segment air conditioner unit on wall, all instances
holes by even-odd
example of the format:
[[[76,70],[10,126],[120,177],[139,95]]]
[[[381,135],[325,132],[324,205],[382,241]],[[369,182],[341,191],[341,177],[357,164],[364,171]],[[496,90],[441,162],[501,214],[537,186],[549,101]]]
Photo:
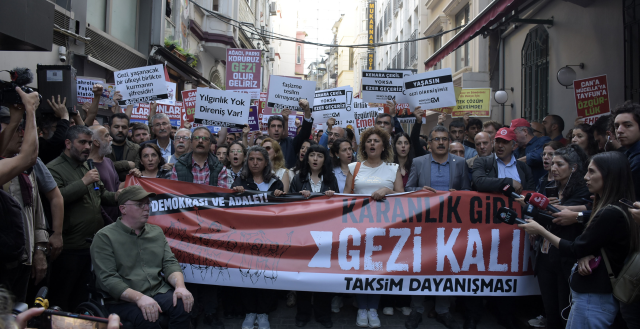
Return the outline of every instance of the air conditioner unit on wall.
[[[267,59],[270,61],[275,61],[275,52],[273,47],[269,47],[269,52],[267,54]]]
[[[277,4],[275,2],[271,2],[270,4],[269,2],[269,12],[271,16],[273,16],[277,15]]]

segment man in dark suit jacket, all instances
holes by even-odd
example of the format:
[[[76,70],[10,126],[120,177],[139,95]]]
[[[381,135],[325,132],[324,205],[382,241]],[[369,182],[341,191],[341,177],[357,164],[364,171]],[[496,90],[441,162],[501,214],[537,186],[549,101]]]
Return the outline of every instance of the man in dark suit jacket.
[[[414,158],[408,180],[404,191],[415,191],[423,189],[434,191],[470,190],[470,183],[466,163],[464,158],[449,153],[449,143],[451,139],[449,132],[444,126],[436,126],[429,133],[429,144],[432,153],[420,157]],[[449,311],[453,299],[449,296],[436,296],[435,301],[436,320],[442,323],[448,328],[452,328],[454,324],[453,317]],[[423,304],[424,296],[412,296],[412,311],[405,324],[406,329],[416,329],[421,321],[425,309]]]
[[[473,165],[473,188],[480,192],[501,192],[505,185],[511,185],[519,195],[524,190],[535,190],[535,182],[530,167],[522,161],[517,161],[513,153],[516,143],[516,136],[514,131],[509,128],[502,128],[497,131],[494,141],[494,153],[487,156],[476,158]],[[498,309],[498,323],[507,328],[515,328],[514,319],[515,304],[513,297],[496,297],[495,301]],[[475,328],[483,313],[482,297],[472,296],[465,296],[464,301],[467,311],[464,328]]]
[[[516,160],[514,154],[516,134],[509,128],[501,128],[496,134],[494,148],[495,154],[489,156],[477,158],[474,163],[472,176],[475,188],[480,192],[501,192],[503,187],[508,184],[512,186],[519,195],[524,190],[535,190],[535,182],[530,168],[526,163]]]
[[[470,190],[470,181],[467,173],[466,164],[463,158],[449,153],[449,133],[445,127],[441,126],[437,126],[429,133],[429,144],[433,153],[422,156],[413,159],[411,169],[407,183],[405,187],[405,191],[415,191],[423,189],[439,190],[432,186],[432,182],[438,182],[442,189],[443,182],[447,182],[448,188],[444,191],[453,190]],[[448,171],[448,177],[443,177],[437,174],[444,172]],[[432,169],[437,171],[432,173]]]

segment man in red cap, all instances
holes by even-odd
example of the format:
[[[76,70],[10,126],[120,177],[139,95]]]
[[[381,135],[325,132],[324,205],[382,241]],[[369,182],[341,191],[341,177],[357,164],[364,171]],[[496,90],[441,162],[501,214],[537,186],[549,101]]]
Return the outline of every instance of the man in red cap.
[[[546,172],[543,167],[542,154],[545,144],[552,140],[548,137],[544,136],[540,137],[536,137],[530,123],[526,120],[522,118],[512,120],[511,127],[516,136],[516,140],[518,144],[518,148],[513,152],[517,160],[524,162],[530,167],[533,175],[534,181],[537,182]]]
[[[514,188],[518,194],[524,190],[535,190],[535,185],[531,169],[523,161],[517,161],[513,153],[516,145],[516,135],[512,129],[508,128],[500,128],[496,134],[494,144],[494,150],[495,154],[484,157],[477,158],[474,163],[473,172],[473,182],[477,190],[481,192],[501,192],[503,187],[508,184]]]

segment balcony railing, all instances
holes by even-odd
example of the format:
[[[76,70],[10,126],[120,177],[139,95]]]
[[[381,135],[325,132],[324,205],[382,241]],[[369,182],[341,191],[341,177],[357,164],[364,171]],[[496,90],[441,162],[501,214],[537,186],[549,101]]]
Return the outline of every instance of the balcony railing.
[[[398,55],[394,56],[390,64],[391,68],[392,69],[394,69],[398,68],[397,65],[397,56]]]
[[[417,51],[417,47],[418,43],[415,41],[407,44],[409,44],[410,53],[408,57],[408,62],[407,66],[412,66],[417,62],[418,58]],[[414,40],[416,39],[418,34],[418,30],[417,29],[410,35],[410,40]]]
[[[384,10],[383,19],[385,32],[389,27],[390,25],[390,18],[388,14],[389,10],[389,5],[387,2],[387,5]]]
[[[409,58],[410,57],[411,45],[414,43],[408,42],[406,43],[404,43],[404,60],[405,68],[409,68],[410,67],[410,63]]]
[[[400,46],[397,54],[396,57],[396,69],[402,69],[403,67],[402,63],[403,61],[403,48],[401,47]]]
[[[399,11],[402,6],[402,0],[393,0],[394,8],[394,15],[397,15]]]

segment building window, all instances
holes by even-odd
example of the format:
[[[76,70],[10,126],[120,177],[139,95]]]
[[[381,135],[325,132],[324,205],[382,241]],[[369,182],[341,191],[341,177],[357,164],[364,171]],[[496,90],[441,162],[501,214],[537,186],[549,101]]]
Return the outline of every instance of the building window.
[[[353,48],[349,48],[349,70],[353,70],[354,68],[354,50]]]
[[[442,34],[439,34],[443,32],[444,31],[441,29],[438,33],[439,35],[433,38],[434,49],[433,52],[434,53],[442,47]],[[434,69],[441,69],[442,67],[442,62],[440,61],[435,65]]]
[[[138,1],[122,0],[111,0],[111,17],[110,34],[127,45],[135,49],[136,49],[137,24],[138,12]]]
[[[542,24],[530,30],[525,39],[522,50],[522,111],[521,116],[529,121],[536,121],[540,122],[548,113],[549,66],[549,42],[548,33]]]
[[[301,64],[301,45],[297,45],[296,48],[296,62],[297,64]]]
[[[102,31],[106,31],[106,9],[107,7],[106,0],[96,0],[92,1],[87,1],[87,21],[91,27],[98,29]]]
[[[470,59],[469,58],[469,44],[465,42],[465,45],[459,48],[455,52],[455,71],[458,71],[467,66],[469,66]],[[469,22],[469,5],[467,5],[457,13],[455,17],[455,26],[458,27],[465,25]],[[457,33],[461,31],[463,29],[458,29]]]

